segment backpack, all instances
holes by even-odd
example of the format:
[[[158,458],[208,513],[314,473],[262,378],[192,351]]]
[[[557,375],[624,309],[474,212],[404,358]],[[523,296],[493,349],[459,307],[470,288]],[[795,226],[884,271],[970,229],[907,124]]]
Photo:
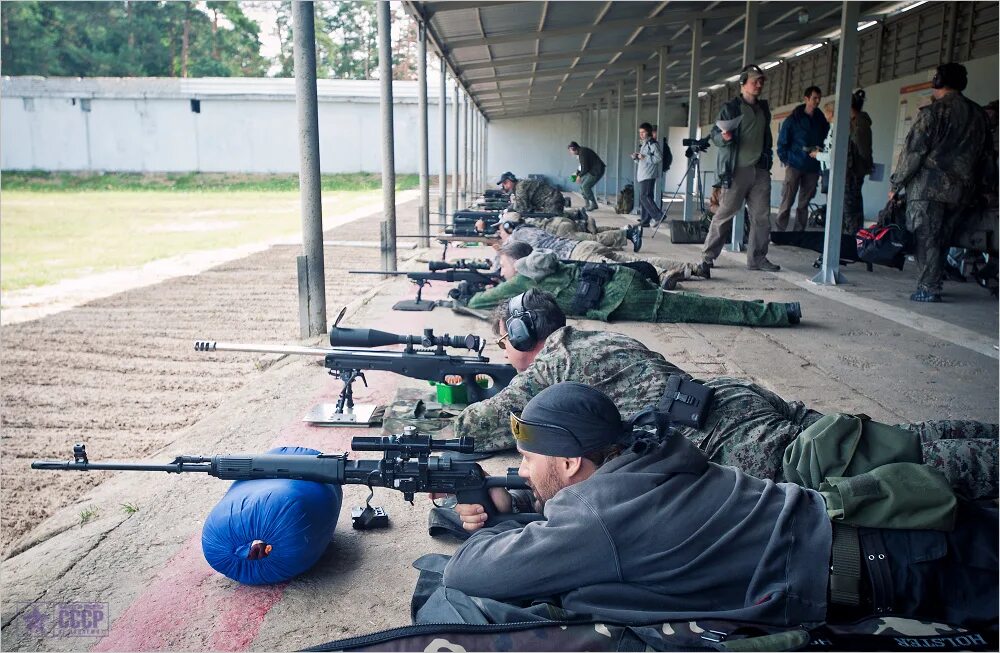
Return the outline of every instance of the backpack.
[[[856,239],[858,259],[867,263],[885,265],[903,270],[905,260],[905,253],[910,248],[911,236],[903,227],[896,224],[891,224],[887,226],[874,226],[870,228],[862,228],[856,234]]]
[[[672,155],[671,151],[667,142],[667,138],[665,136],[662,140],[662,168],[663,172],[668,171],[672,163]]]
[[[615,212],[618,214],[627,214],[631,213],[634,207],[634,189],[632,184],[626,184],[618,195],[615,208]]]

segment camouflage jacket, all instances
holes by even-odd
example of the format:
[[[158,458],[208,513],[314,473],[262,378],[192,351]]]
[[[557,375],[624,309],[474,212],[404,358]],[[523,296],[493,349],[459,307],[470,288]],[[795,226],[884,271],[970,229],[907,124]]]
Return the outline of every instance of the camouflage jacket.
[[[580,241],[555,235],[541,228],[525,225],[516,228],[510,236],[510,242],[523,242],[529,244],[533,250],[549,250],[553,252],[561,259],[568,259]]]
[[[546,387],[564,381],[577,381],[593,386],[611,397],[626,420],[643,409],[658,402],[663,394],[668,375],[681,372],[678,368],[667,362],[662,355],[649,349],[637,340],[621,334],[604,331],[586,331],[567,326],[556,331],[548,337],[544,346],[527,370],[517,375],[507,388],[490,399],[470,405],[456,420],[454,427],[455,437],[475,435],[477,450],[494,451],[513,448],[514,443],[509,426],[509,412],[520,412],[530,399]]]
[[[908,134],[890,181],[893,191],[904,189],[908,200],[934,201],[952,204],[962,204],[976,195],[981,186],[995,184],[996,164],[992,154],[992,140],[985,113],[982,108],[958,92],[952,92],[920,110]]]
[[[538,179],[525,179],[518,181],[511,197],[511,209],[520,213],[533,212],[540,212],[560,214],[564,211],[564,199],[560,191],[542,180]]]

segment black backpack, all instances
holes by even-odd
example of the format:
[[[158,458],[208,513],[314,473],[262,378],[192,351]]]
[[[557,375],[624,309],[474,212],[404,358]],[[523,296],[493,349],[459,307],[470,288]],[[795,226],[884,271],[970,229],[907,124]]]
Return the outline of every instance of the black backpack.
[[[631,213],[634,207],[634,189],[632,184],[626,184],[618,195],[615,208],[615,212],[618,214],[627,214]]]
[[[662,169],[664,172],[668,171],[672,163],[673,157],[665,136],[662,140]]]
[[[897,224],[891,224],[887,226],[876,226],[860,229],[856,235],[858,259],[867,263],[883,265],[903,269],[905,261],[905,254],[911,244],[911,236],[907,230]]]

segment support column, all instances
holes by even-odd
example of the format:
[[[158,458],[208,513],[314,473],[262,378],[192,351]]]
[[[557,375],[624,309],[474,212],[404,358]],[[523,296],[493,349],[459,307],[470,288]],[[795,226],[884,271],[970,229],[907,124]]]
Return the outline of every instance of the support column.
[[[439,176],[439,202],[440,222],[449,222],[447,206],[448,173],[447,164],[447,96],[446,69],[444,57],[439,57],[440,70],[439,108],[440,124],[440,153]]]
[[[455,212],[461,208],[459,203],[460,149],[460,105],[461,96],[459,82],[456,78],[454,89],[454,163],[453,186],[453,203]]]
[[[622,120],[624,93],[624,81],[619,81],[616,88],[617,99],[616,138],[615,156],[614,160],[616,175],[616,184],[614,189],[615,201],[617,200],[617,193],[621,191],[622,187],[622,168],[621,164],[622,156]]]
[[[303,254],[298,261],[300,335],[304,338],[326,333],[325,278],[323,241],[318,113],[314,19],[314,4],[310,1],[292,3],[293,37],[293,49],[300,160],[299,169],[300,206],[303,240]]]
[[[666,45],[658,48],[658,68],[657,91],[656,120],[659,144],[667,135],[668,131],[665,122],[665,97],[666,71],[666,60],[669,49]],[[658,204],[662,203],[665,175],[661,173],[657,178],[654,194]]]
[[[471,144],[470,133],[471,135],[471,98],[466,94],[464,97],[464,133],[463,148],[464,152],[463,161],[463,171],[462,194],[463,205],[468,206],[470,184]]]
[[[488,168],[488,142],[489,122],[488,118],[484,115],[483,118],[482,157],[484,188],[493,186],[494,181]]]
[[[857,58],[859,5],[855,2],[845,0],[842,5],[841,40],[839,47],[835,105],[833,150],[831,154],[829,188],[822,266],[819,273],[812,278],[813,283],[829,285],[847,282],[839,270],[841,237],[850,123],[850,99],[855,82]]]
[[[689,78],[691,84],[688,101],[688,139],[696,139],[700,120],[699,91],[700,87],[701,51],[703,21],[699,19],[694,21],[691,26],[692,36],[692,44],[691,67]],[[684,221],[691,221],[696,219],[696,201],[695,194],[696,184],[700,184],[700,180],[693,175],[688,175],[684,204]]]
[[[418,21],[418,115],[419,149],[420,203],[420,212],[418,225],[421,247],[429,247],[429,230],[430,196],[429,173],[428,95],[427,80],[427,41],[426,26],[422,21]]]
[[[757,33],[758,2],[751,0],[747,0],[746,6],[742,64],[745,66],[755,62]],[[743,251],[743,242],[745,231],[744,220],[737,216],[732,223],[732,239],[728,247],[729,251],[738,252]]]
[[[606,165],[605,174],[603,178],[603,195],[605,203],[609,203],[608,197],[608,183],[611,172],[611,167],[613,160],[611,153],[611,144],[610,140],[611,136],[612,95],[609,93],[605,96],[606,102],[606,111],[604,124],[605,126],[605,137],[603,154]]]
[[[642,104],[643,86],[645,69],[645,65],[637,65],[635,72],[636,81],[635,90],[635,119],[634,124],[633,139],[637,139],[638,129],[639,125],[643,122],[642,117]],[[638,171],[638,161],[633,163],[633,175],[635,196],[638,197],[638,183],[637,179]],[[641,213],[638,202],[636,202],[632,213],[638,214]]]
[[[380,98],[382,125],[382,156],[381,165],[384,225],[382,229],[381,249],[383,257],[382,269],[386,271],[397,271],[396,244],[395,175],[394,151],[391,29],[391,18],[388,0],[379,0],[376,6],[377,12],[379,47]]]

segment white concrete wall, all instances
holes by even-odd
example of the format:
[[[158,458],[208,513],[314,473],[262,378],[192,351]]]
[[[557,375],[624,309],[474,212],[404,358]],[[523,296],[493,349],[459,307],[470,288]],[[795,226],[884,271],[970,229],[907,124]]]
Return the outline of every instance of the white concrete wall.
[[[7,170],[91,170],[137,172],[297,172],[299,167],[295,98],[201,98],[200,113],[193,113],[189,99],[92,97],[87,112],[81,99],[66,97],[4,97],[0,101],[0,168]],[[319,104],[321,168],[324,173],[375,171],[381,170],[381,128],[379,103],[371,98],[321,99]],[[418,107],[412,99],[395,103],[395,159],[398,173],[418,172]],[[437,99],[431,98],[429,120],[430,174],[438,174],[440,133]],[[449,110],[448,131],[449,143],[454,138],[452,114]],[[453,170],[453,148],[449,146],[449,168]]]

